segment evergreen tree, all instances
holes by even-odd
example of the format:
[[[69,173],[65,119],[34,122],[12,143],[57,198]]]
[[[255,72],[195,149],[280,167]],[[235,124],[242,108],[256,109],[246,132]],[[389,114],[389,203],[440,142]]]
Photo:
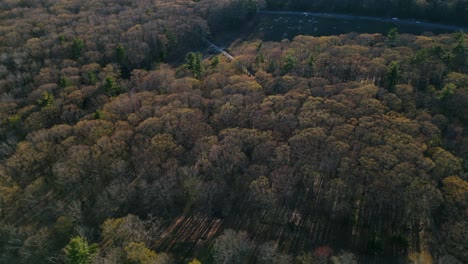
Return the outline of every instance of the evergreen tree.
[[[65,76],[62,76],[59,81],[59,85],[61,88],[65,88],[69,86],[72,86],[73,84],[69,77]]]
[[[72,46],[72,59],[73,59],[77,60],[82,54],[85,45],[83,39],[77,38],[76,37],[73,41]]]
[[[91,262],[91,258],[93,254],[94,254],[99,250],[96,244],[89,245],[85,238],[78,236],[71,239],[69,243],[64,249],[65,254],[69,264],[87,264]]]
[[[390,29],[387,35],[387,45],[390,46],[395,46],[397,41],[398,41],[399,37],[399,33],[397,28],[396,27],[392,27],[394,28]]]
[[[122,64],[126,56],[126,52],[124,46],[122,44],[118,44],[115,51],[115,54],[117,61],[118,62]]]
[[[44,107],[49,106],[54,103],[54,97],[52,93],[48,92],[44,92],[42,95],[42,97],[37,101],[40,107]]]
[[[285,61],[283,68],[284,72],[290,72],[297,64],[297,59],[293,56],[291,55],[287,55]]]
[[[185,67],[190,70],[192,71],[194,78],[199,79],[201,79],[203,69],[202,68],[201,59],[202,61],[202,54],[198,52],[197,53],[191,52],[186,55],[186,63]]]
[[[389,65],[387,71],[387,75],[388,89],[390,92],[394,92],[395,87],[400,77],[400,67],[398,62],[396,61],[392,61]]]
[[[104,85],[104,89],[107,94],[111,96],[114,96],[120,93],[120,88],[116,83],[115,79],[111,77],[106,77]]]

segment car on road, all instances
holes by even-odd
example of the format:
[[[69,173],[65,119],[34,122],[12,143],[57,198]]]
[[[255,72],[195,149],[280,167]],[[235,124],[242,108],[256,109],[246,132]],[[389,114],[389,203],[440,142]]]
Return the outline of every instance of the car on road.
[[[395,17],[393,17],[392,20],[399,20],[399,18]]]
[[[420,24],[422,22],[418,21],[415,21],[416,24]]]

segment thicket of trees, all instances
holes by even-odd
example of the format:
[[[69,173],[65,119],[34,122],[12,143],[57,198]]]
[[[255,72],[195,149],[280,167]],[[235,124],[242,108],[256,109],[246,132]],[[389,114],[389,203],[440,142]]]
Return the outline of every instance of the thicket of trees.
[[[0,262],[17,263],[345,263],[385,262],[467,263],[467,161],[468,87],[466,35],[412,36],[392,31],[386,36],[378,34],[351,34],[323,37],[299,36],[291,41],[271,42],[249,41],[232,48],[236,60],[229,62],[219,55],[204,61],[198,53],[185,53],[214,27],[231,27],[217,22],[223,17],[213,13],[218,6],[209,1],[6,1],[2,3],[0,35],[0,94]],[[234,7],[248,19],[254,4],[250,1],[225,1],[224,9]],[[161,62],[171,57],[187,62],[178,68]]]
[[[222,1],[208,0],[200,1],[170,0],[154,1],[150,0],[138,1],[105,1],[101,0],[89,1],[72,0],[28,1],[5,0],[0,5],[2,24],[0,39],[2,56],[1,60],[2,92],[29,94],[30,90],[23,87],[30,83],[35,74],[41,69],[62,63],[72,66],[94,63],[104,65],[111,63],[117,63],[124,77],[129,78],[131,70],[138,68],[150,69],[162,61],[182,59],[186,52],[197,48],[204,44],[203,38],[209,36],[213,32],[229,29],[256,14],[257,3],[251,0],[228,0]],[[18,86],[22,88],[15,91]]]
[[[303,11],[307,10],[321,12],[336,12],[353,13],[367,15],[408,18],[412,18],[425,19],[430,21],[468,25],[468,6],[466,0],[379,0],[317,0],[313,1],[305,0],[265,0],[268,8],[281,10],[286,9]]]

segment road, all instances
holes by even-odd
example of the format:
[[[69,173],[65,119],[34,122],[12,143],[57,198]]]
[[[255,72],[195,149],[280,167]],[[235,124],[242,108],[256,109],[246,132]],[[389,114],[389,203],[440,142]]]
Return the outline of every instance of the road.
[[[210,45],[209,48],[212,48],[219,53],[223,54],[225,57],[232,61],[233,59],[234,61],[234,57],[230,54],[221,48],[210,41],[211,40],[205,39],[205,43],[206,42]]]
[[[354,19],[371,21],[392,23],[402,25],[406,25],[419,26],[429,28],[451,30],[455,31],[462,30],[468,33],[468,28],[458,26],[441,24],[424,22],[413,20],[406,19],[388,18],[375,17],[340,14],[329,13],[307,12],[283,11],[272,11],[265,10],[257,12],[260,14],[271,15],[296,15],[316,17],[324,18],[345,19],[350,20]]]
[[[208,39],[204,39],[206,43],[210,44],[209,48],[212,48],[217,52],[223,55],[231,61],[234,61],[235,59],[233,56],[218,46],[209,40]],[[238,64],[241,69],[245,74],[249,76],[253,76],[253,74],[248,70],[246,66],[245,66],[241,63],[238,62]]]

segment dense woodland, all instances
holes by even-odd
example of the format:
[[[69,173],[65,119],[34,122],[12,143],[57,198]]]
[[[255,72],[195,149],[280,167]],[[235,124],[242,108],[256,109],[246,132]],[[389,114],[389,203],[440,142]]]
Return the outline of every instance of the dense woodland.
[[[468,2],[465,0],[316,0],[312,1],[308,0],[265,0],[268,8],[282,10],[286,9],[303,11],[306,10],[324,12],[339,12],[378,16],[412,18],[424,19],[429,21],[451,23],[468,26]]]
[[[468,129],[468,77],[467,34],[461,33],[419,36],[400,34],[394,29],[385,34],[348,34],[336,36],[299,36],[278,42],[244,41],[229,48],[236,60],[229,61],[221,55],[206,56],[196,51],[205,47],[204,38],[233,28],[255,16],[258,4],[249,0],[143,0],[139,1],[81,0],[5,0],[0,3],[0,263],[304,263],[427,263],[456,264],[468,262]]]

